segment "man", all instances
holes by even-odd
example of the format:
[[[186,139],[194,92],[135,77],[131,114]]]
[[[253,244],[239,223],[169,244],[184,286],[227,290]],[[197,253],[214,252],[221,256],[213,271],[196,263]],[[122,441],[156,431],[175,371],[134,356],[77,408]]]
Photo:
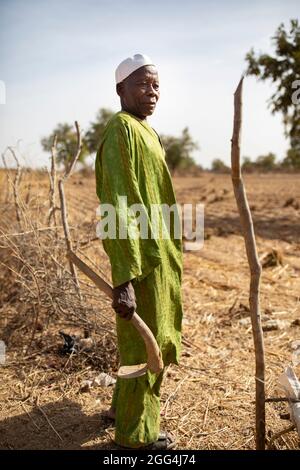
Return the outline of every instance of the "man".
[[[152,204],[173,206],[176,202],[169,171],[165,161],[165,153],[158,135],[147,122],[147,117],[153,114],[160,95],[158,72],[150,58],[141,54],[136,54],[122,62],[116,69],[116,90],[121,102],[121,111],[115,114],[106,127],[96,159],[96,172],[97,194],[101,203],[111,204],[116,210],[117,220],[122,216],[118,198],[126,196],[128,207],[138,203],[144,208],[149,227],[153,229],[150,218]],[[171,363],[178,363],[181,345],[182,304],[181,299],[182,255],[181,237],[176,238],[172,232],[169,237],[118,237],[119,226],[117,221],[117,237],[110,236],[103,239],[103,246],[110,259],[113,285],[113,307],[117,314],[117,328],[118,346],[121,365],[132,365],[147,362],[145,347],[142,339],[129,321],[135,309],[152,331],[160,348],[165,367]],[[117,380],[109,415],[115,418],[115,441],[119,446],[133,448],[167,449],[174,446],[174,438],[168,433],[160,431],[160,405],[159,392],[163,374],[153,374],[148,371],[146,375],[136,378]]]

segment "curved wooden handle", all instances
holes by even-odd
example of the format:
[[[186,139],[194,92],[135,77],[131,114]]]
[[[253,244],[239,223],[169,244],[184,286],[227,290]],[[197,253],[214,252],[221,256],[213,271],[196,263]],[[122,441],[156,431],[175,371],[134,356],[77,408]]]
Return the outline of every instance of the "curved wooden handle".
[[[162,371],[164,367],[160,349],[152,332],[146,324],[140,317],[135,311],[130,321],[141,335],[144,341],[147,353],[147,364],[150,371],[154,373],[158,373]]]
[[[164,366],[160,350],[153,334],[149,328],[135,311],[130,321],[142,337],[144,341],[147,353],[147,364],[150,371],[154,373],[158,373],[162,371]],[[71,250],[68,250],[67,256],[71,262],[91,280],[95,285],[112,299],[113,297],[113,287],[103,279],[84,262]]]

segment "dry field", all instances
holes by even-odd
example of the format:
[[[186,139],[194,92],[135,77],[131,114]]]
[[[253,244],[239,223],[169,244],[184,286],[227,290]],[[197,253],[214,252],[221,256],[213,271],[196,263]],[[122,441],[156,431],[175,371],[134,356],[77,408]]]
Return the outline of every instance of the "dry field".
[[[0,337],[7,345],[6,363],[0,366],[0,449],[112,449],[113,425],[100,414],[109,407],[112,386],[85,386],[85,381],[94,379],[101,371],[113,376],[118,368],[114,330],[114,314],[106,297],[81,276],[82,301],[79,300],[68,271],[59,211],[57,215],[58,231],[47,228],[48,199],[49,185],[47,176],[42,173],[24,173],[18,196],[21,215],[19,227],[16,221],[13,193],[8,190],[5,172],[0,173],[1,192],[0,239],[1,284],[0,303]],[[184,301],[183,350],[180,366],[169,366],[162,389],[162,427],[173,432],[178,440],[178,449],[254,449],[254,399],[255,395],[253,342],[248,307],[249,273],[230,176],[205,174],[198,177],[173,178],[179,203],[203,202],[205,206],[205,242],[202,250],[184,253],[183,297]],[[300,339],[300,254],[300,175],[248,175],[245,180],[249,202],[252,209],[259,254],[261,258],[276,249],[274,263],[262,269],[261,303],[266,355],[266,397],[282,397],[277,384],[279,375],[292,360],[293,342]],[[78,253],[110,279],[109,264],[98,240],[94,240],[97,202],[93,177],[81,177],[75,173],[67,184],[66,189],[72,237]],[[266,403],[267,438],[290,425],[287,403],[282,402]],[[59,330],[91,336],[95,344],[92,350],[71,356],[61,354],[62,339]],[[299,436],[293,431],[277,439],[274,445],[277,449],[299,449]],[[295,371],[300,377],[300,365]]]

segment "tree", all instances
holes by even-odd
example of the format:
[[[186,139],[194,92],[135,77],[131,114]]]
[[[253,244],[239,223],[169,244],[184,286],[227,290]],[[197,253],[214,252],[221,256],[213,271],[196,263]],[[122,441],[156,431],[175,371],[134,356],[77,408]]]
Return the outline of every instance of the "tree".
[[[101,108],[98,112],[96,116],[96,120],[90,123],[90,126],[85,135],[85,139],[86,145],[90,154],[97,151],[105,128],[109,120],[114,114],[112,110],[105,108]]]
[[[244,156],[242,165],[241,167],[242,171],[247,172],[253,172],[255,168],[255,162],[253,162],[249,157],[245,157]]]
[[[248,64],[247,74],[257,76],[261,81],[270,80],[277,86],[275,93],[270,97],[269,102],[272,113],[282,113],[286,136],[289,137],[293,155],[299,155],[296,159],[300,158],[300,104],[299,93],[296,88],[300,86],[300,26],[298,20],[294,19],[290,21],[290,28],[288,32],[282,23],[272,39],[275,47],[275,55],[261,54],[256,56],[252,48],[246,56],[246,60]]]
[[[230,172],[230,168],[220,159],[214,159],[212,162],[212,171],[218,173],[228,173]]]
[[[295,149],[292,148],[287,151],[287,154],[281,165],[283,169],[291,169],[300,170],[300,152],[296,149]]]
[[[255,162],[255,166],[258,170],[265,171],[273,171],[277,168],[276,159],[276,155],[270,152],[266,155],[262,155],[258,157],[257,158]]]
[[[253,161],[248,157],[244,157],[242,166],[242,170],[249,173],[255,171],[260,171],[264,172],[273,171],[281,167],[277,165],[276,160],[276,155],[270,152],[268,154],[264,155],[258,156],[255,161]]]
[[[66,123],[59,123],[49,137],[44,137],[41,141],[42,146],[45,151],[50,151],[53,144],[54,136],[57,135],[57,162],[61,163],[65,166],[67,165],[76,148],[77,142],[76,133],[74,127]],[[103,108],[98,111],[95,121],[90,123],[90,126],[85,134],[82,138],[82,149],[78,161],[84,163],[85,159],[88,155],[97,151],[100,142],[106,125],[108,121],[114,114],[110,109]]]
[[[184,128],[180,137],[169,136],[167,135],[162,135],[161,138],[166,154],[166,161],[171,172],[173,172],[177,169],[187,169],[196,166],[196,164],[191,154],[195,150],[199,148],[198,144],[192,140],[192,137],[190,136],[188,128]]]
[[[77,141],[76,132],[74,126],[70,125],[66,123],[59,123],[53,131],[50,136],[44,137],[41,141],[42,146],[45,151],[51,151],[55,135],[57,136],[57,163],[62,163],[66,167],[74,154],[76,150],[77,146]],[[83,138],[82,143],[83,143],[81,152],[78,161],[83,162],[88,153],[87,148]]]

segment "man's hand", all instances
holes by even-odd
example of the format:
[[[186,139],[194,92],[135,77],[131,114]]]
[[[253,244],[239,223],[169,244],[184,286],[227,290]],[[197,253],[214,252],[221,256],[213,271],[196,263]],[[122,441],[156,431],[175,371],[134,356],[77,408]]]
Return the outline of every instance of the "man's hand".
[[[121,285],[113,288],[113,298],[112,307],[119,316],[126,320],[130,320],[136,308],[136,299],[134,289],[132,283],[129,281]]]

